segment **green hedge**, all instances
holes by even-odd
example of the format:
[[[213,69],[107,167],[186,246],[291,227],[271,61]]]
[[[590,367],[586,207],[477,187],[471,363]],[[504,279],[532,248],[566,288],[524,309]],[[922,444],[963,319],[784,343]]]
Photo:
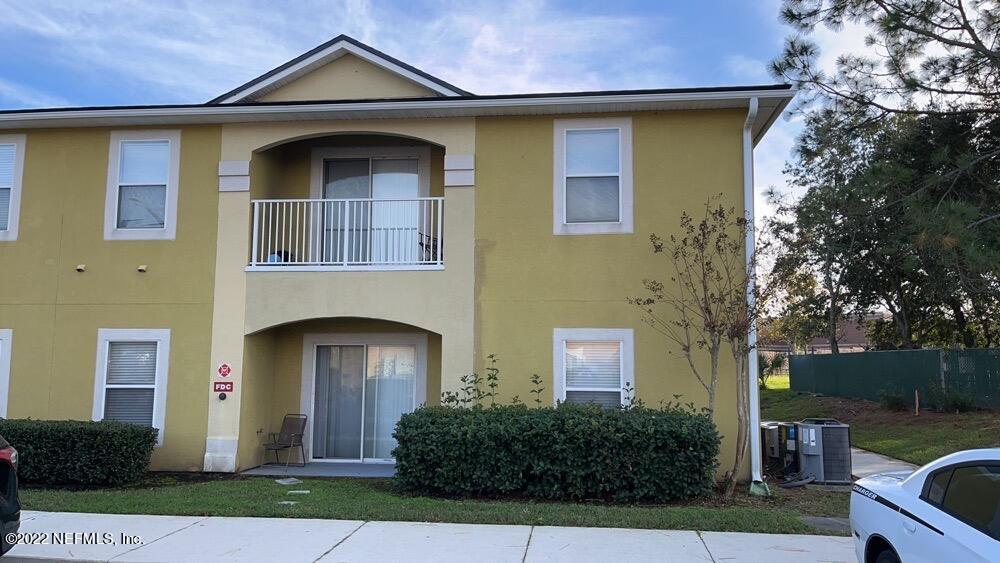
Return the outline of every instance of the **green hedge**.
[[[546,499],[605,499],[623,502],[656,502],[693,497],[711,490],[721,437],[708,416],[674,408],[652,409],[603,410],[597,406],[563,404],[556,408],[528,408],[522,405],[481,408],[423,407],[401,417],[394,434],[399,446],[395,450],[397,483],[407,490],[427,494],[490,497],[516,496]]]
[[[0,420],[0,432],[19,452],[19,480],[25,483],[46,485],[105,486],[123,485],[137,481],[147,470],[156,441],[157,429],[116,422],[51,421],[24,419]]]

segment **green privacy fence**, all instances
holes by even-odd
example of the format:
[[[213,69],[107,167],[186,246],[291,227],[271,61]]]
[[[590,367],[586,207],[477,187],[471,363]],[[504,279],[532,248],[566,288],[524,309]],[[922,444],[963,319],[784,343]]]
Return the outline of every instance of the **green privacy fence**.
[[[972,398],[979,407],[1000,408],[1000,348],[955,350],[931,349],[831,354],[795,355],[789,356],[790,386],[793,391],[805,392],[878,401],[883,392],[902,395],[909,404],[914,404],[914,389],[919,389],[922,397],[938,389]]]

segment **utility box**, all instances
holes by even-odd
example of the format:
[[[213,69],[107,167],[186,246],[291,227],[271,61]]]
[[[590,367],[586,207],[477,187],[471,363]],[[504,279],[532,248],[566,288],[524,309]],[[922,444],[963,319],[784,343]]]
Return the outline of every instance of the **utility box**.
[[[852,480],[852,471],[849,426],[833,419],[808,418],[797,423],[799,471],[803,477],[813,477],[815,482],[825,484],[850,484]]]

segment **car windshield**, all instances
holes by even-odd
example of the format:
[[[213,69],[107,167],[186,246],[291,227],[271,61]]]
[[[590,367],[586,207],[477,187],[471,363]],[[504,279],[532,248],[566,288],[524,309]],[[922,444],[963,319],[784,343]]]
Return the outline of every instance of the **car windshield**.
[[[0,436],[0,450],[9,446],[9,443],[2,437],[4,436]]]

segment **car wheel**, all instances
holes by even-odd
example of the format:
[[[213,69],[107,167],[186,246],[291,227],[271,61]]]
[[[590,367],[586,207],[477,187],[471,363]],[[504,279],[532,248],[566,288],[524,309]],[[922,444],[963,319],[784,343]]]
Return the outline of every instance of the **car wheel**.
[[[885,549],[879,553],[875,560],[875,563],[901,563],[896,553],[891,549]]]

